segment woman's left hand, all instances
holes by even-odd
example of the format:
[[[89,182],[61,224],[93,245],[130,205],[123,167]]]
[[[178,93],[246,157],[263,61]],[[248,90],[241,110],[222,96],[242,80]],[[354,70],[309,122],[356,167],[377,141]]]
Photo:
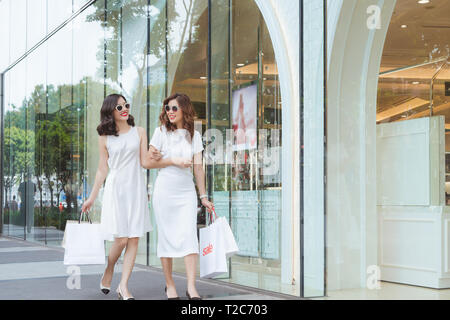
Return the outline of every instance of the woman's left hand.
[[[152,159],[158,161],[162,158],[162,155],[159,150],[158,150],[152,145],[150,145],[149,152],[150,159]]]
[[[201,202],[203,206],[205,206],[208,210],[209,213],[211,213],[214,208],[214,207],[213,203],[207,200],[207,198],[202,198]]]

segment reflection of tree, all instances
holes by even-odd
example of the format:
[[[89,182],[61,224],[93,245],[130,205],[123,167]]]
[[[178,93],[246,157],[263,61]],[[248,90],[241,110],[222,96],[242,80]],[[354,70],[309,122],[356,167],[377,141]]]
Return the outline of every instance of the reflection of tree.
[[[192,37],[192,25],[193,17],[191,17],[192,13],[193,4],[193,0],[189,0],[189,5],[187,6],[185,1],[183,0],[183,4],[185,11],[184,18],[183,16],[184,22],[182,28],[182,30],[179,43],[178,42],[178,47],[176,50],[172,50],[171,45],[171,41],[168,41],[167,45],[168,47],[168,51],[173,54],[175,53],[180,54],[183,52],[186,47],[184,41],[188,27],[188,22],[190,22],[189,33],[189,42],[191,41]],[[178,17],[180,16],[176,12],[176,10],[174,10],[173,14]],[[176,23],[177,19],[173,18],[172,23]]]
[[[106,29],[105,42],[100,44],[97,53],[97,59],[100,61],[107,57],[106,72],[106,79],[118,85],[120,72],[119,67],[124,70],[133,65],[138,78],[137,85],[133,93],[125,92],[124,94],[130,96],[134,94],[133,99],[134,104],[139,105],[144,97],[144,91],[146,68],[147,40],[152,39],[148,54],[158,59],[165,59],[165,49],[167,44],[168,58],[173,59],[174,70],[169,70],[169,75],[175,75],[181,57],[188,45],[194,43],[198,39],[197,29],[194,25],[204,8],[202,6],[207,1],[192,0],[170,1],[168,18],[165,16],[165,0],[153,1],[150,7],[150,35],[143,42],[136,38],[137,29],[132,26],[138,21],[147,21],[147,0],[130,0],[126,1],[108,1],[106,13],[103,1],[98,1],[93,4],[96,10],[85,19],[89,22],[101,22]],[[175,7],[175,3],[182,3],[184,11],[179,13]],[[105,70],[102,65],[97,72],[102,78]],[[126,41],[126,47],[123,44],[128,38],[134,41]],[[159,13],[153,15],[151,11]],[[121,42],[124,47],[120,48]],[[166,34],[168,37],[166,42]]]
[[[42,208],[42,196],[44,183],[43,178],[46,181],[48,190],[50,191],[51,198],[51,207],[53,207],[53,183],[51,179],[54,172],[54,167],[50,160],[50,154],[51,153],[47,152],[49,148],[48,143],[48,131],[47,129],[50,125],[50,121],[45,119],[37,120],[36,127],[36,142],[35,171],[35,175],[37,180],[37,184],[40,195],[40,203]]]
[[[13,105],[11,110],[7,111],[5,115],[4,148],[4,171],[5,199],[9,200],[9,191],[20,182],[23,175],[27,173],[33,173],[37,182],[37,186],[40,193],[40,202],[42,207],[44,185],[50,192],[51,207],[53,204],[54,193],[59,200],[59,192],[64,189],[68,209],[77,207],[77,189],[75,185],[81,178],[84,171],[84,143],[83,138],[84,134],[85,92],[85,83],[89,82],[94,85],[100,85],[89,79],[85,79],[74,86],[65,85],[56,87],[49,85],[46,91],[43,85],[36,86],[34,90],[18,109]],[[70,105],[61,109],[61,88],[66,92],[80,93],[64,97],[67,101],[71,101]],[[53,104],[58,110],[53,113],[46,112],[47,106]]]
[[[33,161],[33,155],[27,151],[27,147],[29,148],[34,146],[34,132],[30,130],[26,130],[13,126],[11,127],[5,127],[4,132],[4,175],[5,199],[9,200],[8,196],[8,192],[12,187],[20,182],[23,176],[22,174],[26,173],[28,168],[32,167]],[[6,118],[16,118],[10,115]]]
[[[96,11],[85,19],[89,22],[98,21],[102,22],[106,30],[104,42],[100,44],[97,53],[97,58],[100,62],[107,56],[106,71],[106,80],[116,84],[120,81],[119,76],[121,71],[133,65],[138,78],[137,83],[138,87],[132,92],[124,92],[125,96],[132,97],[134,104],[141,105],[144,97],[144,87],[145,83],[144,79],[146,70],[146,56],[147,48],[146,37],[144,41],[138,41],[135,28],[131,27],[123,27],[127,24],[140,26],[138,21],[147,21],[147,0],[131,0],[129,1],[108,1],[105,24],[105,10],[103,2],[96,1],[93,5]],[[104,74],[104,69],[102,65],[97,72],[101,78]],[[122,39],[130,39],[134,41],[126,41],[126,47],[121,47]],[[164,38],[153,34],[156,38],[164,40]],[[126,59],[122,58],[126,55]]]
[[[77,144],[82,144],[83,140],[82,129],[77,131],[77,121],[78,116],[77,107],[71,106],[60,110],[61,111],[56,114],[55,119],[50,126],[50,130],[51,134],[50,139],[56,143],[59,138],[59,151],[54,153],[58,156],[53,160],[56,164],[56,172],[58,199],[60,190],[64,190],[65,195],[68,208],[72,208],[72,204],[76,204],[76,190],[74,190],[72,180],[74,177],[74,170],[76,173],[76,168],[74,168],[74,153],[77,148]],[[81,134],[77,137],[77,132]],[[78,150],[83,150],[82,147]]]

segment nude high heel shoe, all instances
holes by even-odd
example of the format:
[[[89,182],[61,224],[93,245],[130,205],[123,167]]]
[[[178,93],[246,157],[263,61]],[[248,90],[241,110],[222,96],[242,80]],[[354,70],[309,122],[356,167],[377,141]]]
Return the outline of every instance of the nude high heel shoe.
[[[124,296],[121,290],[120,285],[120,283],[116,291],[117,295],[118,293],[119,300],[135,300],[135,298],[134,297],[130,297]]]
[[[177,297],[169,298],[166,299],[170,300],[180,300],[180,297],[178,296]],[[165,292],[167,296],[167,287],[165,287]]]

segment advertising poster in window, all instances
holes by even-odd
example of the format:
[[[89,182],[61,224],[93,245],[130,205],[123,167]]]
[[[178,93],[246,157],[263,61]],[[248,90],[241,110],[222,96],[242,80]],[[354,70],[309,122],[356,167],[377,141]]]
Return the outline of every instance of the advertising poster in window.
[[[257,148],[257,131],[256,133],[257,125],[257,84],[253,84],[242,88],[240,88],[233,91],[232,102],[232,127],[234,132],[233,151],[251,150]]]

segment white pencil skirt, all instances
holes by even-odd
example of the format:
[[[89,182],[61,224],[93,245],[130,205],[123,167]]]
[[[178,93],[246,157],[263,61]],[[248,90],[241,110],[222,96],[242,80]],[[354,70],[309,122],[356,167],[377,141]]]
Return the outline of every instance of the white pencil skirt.
[[[156,179],[152,199],[152,203],[156,221],[158,234],[157,257],[183,257],[190,254],[198,254],[199,248],[197,233],[197,196],[192,176],[187,174],[173,174],[173,172],[168,172],[160,171]]]

